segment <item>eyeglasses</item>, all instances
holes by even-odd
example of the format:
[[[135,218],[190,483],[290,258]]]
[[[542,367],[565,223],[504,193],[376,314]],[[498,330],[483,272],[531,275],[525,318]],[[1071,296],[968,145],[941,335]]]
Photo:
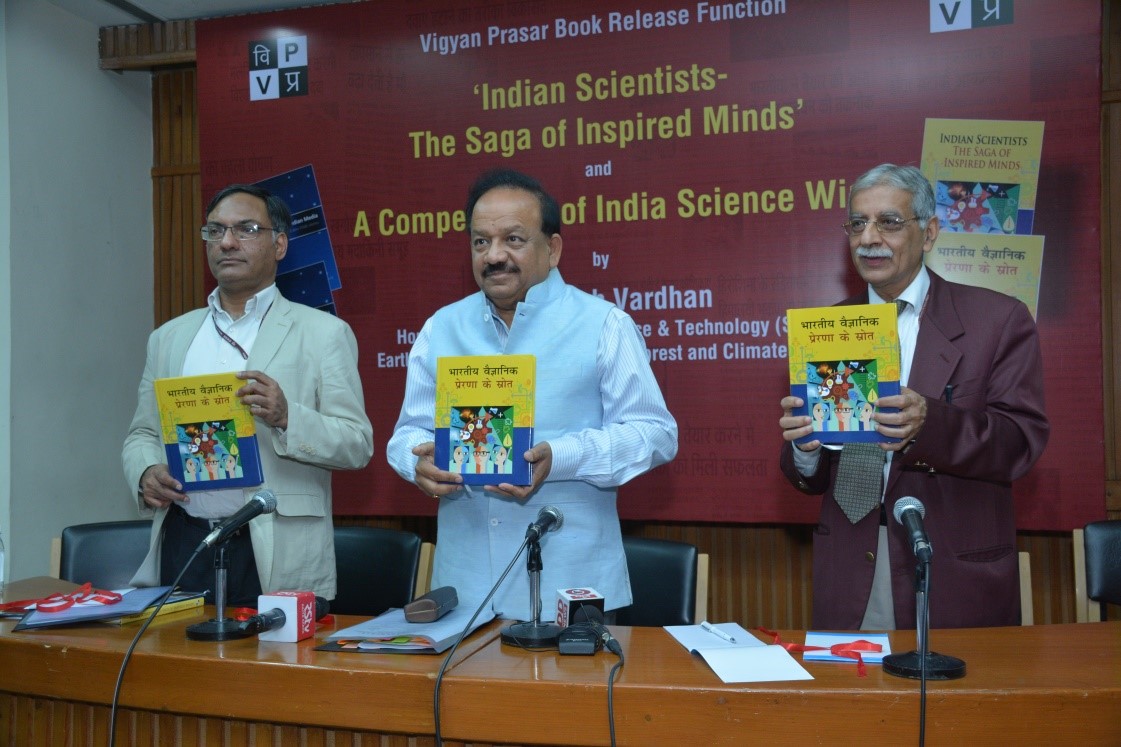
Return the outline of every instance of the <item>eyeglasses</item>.
[[[240,240],[251,240],[257,238],[262,230],[276,231],[276,229],[258,224],[252,221],[245,221],[229,226],[217,223],[208,223],[201,228],[201,237],[208,243],[219,243],[224,237],[227,230],[232,231],[234,236]]]
[[[902,230],[907,223],[920,220],[917,216],[906,219],[891,217],[874,220],[870,220],[863,218],[854,218],[840,225],[847,235],[855,237],[861,235],[866,229],[869,224],[875,225],[879,233],[884,234],[896,233]]]

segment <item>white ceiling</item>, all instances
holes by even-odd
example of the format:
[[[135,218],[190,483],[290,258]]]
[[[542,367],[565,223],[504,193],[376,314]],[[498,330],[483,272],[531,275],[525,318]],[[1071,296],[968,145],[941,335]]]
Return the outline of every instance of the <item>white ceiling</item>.
[[[201,18],[260,12],[290,8],[328,5],[355,0],[48,0],[52,3],[75,15],[100,26],[129,25],[162,21]]]

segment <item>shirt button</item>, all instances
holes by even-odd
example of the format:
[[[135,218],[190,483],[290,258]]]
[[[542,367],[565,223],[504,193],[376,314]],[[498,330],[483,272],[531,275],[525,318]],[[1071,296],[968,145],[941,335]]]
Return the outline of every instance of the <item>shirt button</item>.
[[[865,559],[870,563],[875,561],[875,554],[872,552],[866,552],[865,555]]]
[[[490,521],[491,526],[497,527],[500,523],[498,519],[493,517]]]

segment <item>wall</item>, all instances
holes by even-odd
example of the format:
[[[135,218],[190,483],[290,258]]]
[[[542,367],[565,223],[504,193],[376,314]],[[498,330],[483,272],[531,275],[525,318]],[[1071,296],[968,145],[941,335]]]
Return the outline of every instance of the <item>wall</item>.
[[[10,428],[0,427],[0,473],[8,477],[0,489],[0,525],[7,547],[9,579],[45,574],[49,569],[49,540],[69,524],[135,517],[120,466],[120,446],[135,403],[146,338],[153,324],[150,76],[146,73],[115,73],[98,70],[98,27],[43,0],[0,0],[0,140],[8,173],[0,173],[0,272],[4,276],[0,308],[0,415]]]

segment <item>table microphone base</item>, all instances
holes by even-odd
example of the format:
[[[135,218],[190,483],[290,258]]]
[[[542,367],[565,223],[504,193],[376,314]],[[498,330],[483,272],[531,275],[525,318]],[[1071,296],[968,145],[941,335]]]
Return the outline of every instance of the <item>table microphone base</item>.
[[[950,680],[964,677],[966,672],[966,666],[964,661],[956,657],[939,654],[935,652],[929,652],[926,657],[926,680]],[[882,663],[884,672],[891,675],[905,678],[918,679],[922,678],[922,657],[916,650],[902,654],[892,654],[884,657]]]
[[[541,624],[530,622],[514,623],[501,632],[501,643],[508,645],[531,649],[538,649],[557,648],[562,628],[555,624]]]
[[[191,640],[212,641],[220,641],[247,638],[255,634],[251,631],[239,629],[239,621],[232,618],[217,619],[213,618],[207,621],[186,626],[186,636]]]

